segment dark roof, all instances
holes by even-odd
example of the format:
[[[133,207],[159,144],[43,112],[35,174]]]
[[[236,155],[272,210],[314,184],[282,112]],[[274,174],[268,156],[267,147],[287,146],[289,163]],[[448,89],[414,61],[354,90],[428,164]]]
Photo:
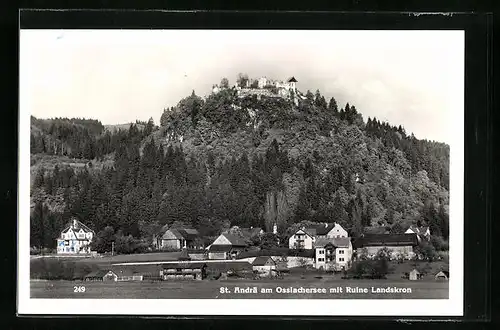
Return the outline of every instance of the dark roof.
[[[253,266],[264,266],[269,260],[269,259],[275,264],[274,260],[271,257],[267,256],[257,256],[252,263]]]
[[[416,246],[418,242],[416,234],[367,234],[362,236],[355,241],[356,248],[360,248],[368,246],[409,246],[407,245]]]
[[[372,234],[383,234],[390,233],[390,231],[384,226],[377,226],[375,227],[364,227],[363,229],[363,233],[364,231],[365,235]]]
[[[335,224],[321,224],[317,226],[316,227],[316,234],[319,235],[325,235],[327,234],[334,228]]]
[[[189,255],[190,254],[205,254],[206,252],[206,250],[204,249],[186,249]]]
[[[180,229],[177,229],[178,233],[185,239],[188,240],[193,240],[199,237],[199,234],[197,230],[195,229],[184,228]]]
[[[185,263],[171,263],[165,264],[163,265],[163,269],[176,269],[180,268],[185,269],[195,269],[202,268],[207,266],[207,264],[203,262],[187,262]]]
[[[176,229],[171,229],[167,230],[164,234],[164,235],[168,232],[172,233],[176,239],[183,239],[183,237],[181,233]]]
[[[186,228],[171,228],[163,233],[163,235],[168,231],[170,231],[176,238],[177,239],[193,240],[199,237],[199,233],[196,229]]]
[[[322,235],[326,235],[335,227],[336,223],[320,223],[320,224],[309,226],[303,228],[299,228],[298,230],[302,230],[311,236]]]
[[[330,244],[336,247],[340,247],[344,248],[345,247],[349,247],[350,238],[346,237],[337,237],[333,238],[318,238],[314,243],[314,247],[323,247],[329,244]]]
[[[230,242],[233,246],[247,246],[247,243],[246,243],[244,238],[236,235],[230,234],[223,234]]]
[[[299,82],[294,78],[296,77],[292,77],[288,79],[287,82]]]
[[[100,269],[102,270],[97,270],[90,273],[85,276],[85,278],[94,278],[96,277],[101,278],[103,277],[111,271],[112,270],[106,269]]]
[[[232,248],[232,246],[230,245],[211,245],[208,250],[210,251],[208,252],[229,252]]]

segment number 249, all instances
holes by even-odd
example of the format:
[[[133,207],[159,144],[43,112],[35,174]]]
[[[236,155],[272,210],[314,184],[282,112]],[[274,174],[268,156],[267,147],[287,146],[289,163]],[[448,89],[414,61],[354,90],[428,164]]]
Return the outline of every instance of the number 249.
[[[85,292],[85,286],[74,286],[74,293],[81,293]]]

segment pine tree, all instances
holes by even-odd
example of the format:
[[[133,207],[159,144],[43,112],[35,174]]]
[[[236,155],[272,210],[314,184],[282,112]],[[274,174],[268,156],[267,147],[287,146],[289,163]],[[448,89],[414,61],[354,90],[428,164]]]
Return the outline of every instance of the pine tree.
[[[338,106],[336,101],[334,97],[331,97],[331,98],[328,105],[328,110],[332,112],[334,115],[338,114]]]

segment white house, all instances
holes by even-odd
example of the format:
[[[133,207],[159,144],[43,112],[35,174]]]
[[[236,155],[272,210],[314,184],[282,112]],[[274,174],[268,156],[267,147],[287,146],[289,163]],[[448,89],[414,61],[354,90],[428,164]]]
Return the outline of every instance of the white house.
[[[347,238],[348,234],[346,230],[338,223],[321,223],[314,226],[304,227],[299,230],[293,235],[289,239],[289,249],[313,249],[313,245],[314,241],[318,238]]]
[[[294,234],[289,238],[289,248],[292,249],[313,249],[313,244],[315,240],[315,236],[316,234],[314,229],[311,229],[301,228]]]
[[[57,240],[57,254],[86,254],[91,253],[90,244],[95,235],[95,232],[85,225],[79,221],[73,218],[66,228],[61,232],[60,236]]]
[[[348,237],[348,233],[347,232],[340,224],[336,223],[324,223],[326,224],[321,224],[316,227],[316,234],[318,238],[327,238],[344,237]]]
[[[346,270],[350,268],[353,251],[353,247],[350,238],[346,237],[335,237],[333,238],[330,237],[326,238],[318,238],[314,244],[315,252],[315,268],[319,269],[340,271],[341,270]]]

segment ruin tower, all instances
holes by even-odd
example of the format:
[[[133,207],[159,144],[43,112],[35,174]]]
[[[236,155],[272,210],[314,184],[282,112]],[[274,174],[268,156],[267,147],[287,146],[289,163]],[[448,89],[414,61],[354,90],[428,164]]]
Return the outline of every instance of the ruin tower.
[[[287,82],[289,85],[291,90],[295,93],[296,93],[296,84],[298,81],[294,78],[296,77],[291,77],[291,78],[287,80]]]

